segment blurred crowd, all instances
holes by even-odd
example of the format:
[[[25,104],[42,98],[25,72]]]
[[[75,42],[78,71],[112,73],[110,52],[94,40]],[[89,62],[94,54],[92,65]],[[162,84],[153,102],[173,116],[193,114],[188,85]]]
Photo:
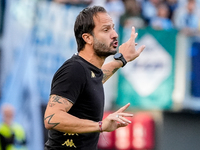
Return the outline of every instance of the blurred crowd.
[[[119,25],[124,26],[134,26],[137,28],[144,28],[149,26],[157,30],[164,30],[177,29],[189,36],[195,36],[199,34],[200,26],[200,20],[199,11],[200,5],[199,0],[105,0],[100,2],[96,0],[53,0],[56,2],[66,4],[73,4],[78,5],[76,4],[91,5],[98,5],[98,3],[103,4],[104,6],[113,18],[115,22],[119,22]]]
[[[177,29],[190,36],[197,35],[199,34],[200,24],[199,7],[200,9],[200,0],[100,0],[102,1],[96,0],[46,0],[51,1],[62,4],[79,5],[83,6],[98,5],[104,6],[113,18],[118,28],[118,23],[122,26],[134,26],[137,28],[144,28],[148,26],[152,27],[157,30],[164,30]],[[5,0],[0,0],[1,4],[1,11],[3,11]],[[41,1],[43,0],[38,0]],[[2,22],[1,25],[2,27]]]

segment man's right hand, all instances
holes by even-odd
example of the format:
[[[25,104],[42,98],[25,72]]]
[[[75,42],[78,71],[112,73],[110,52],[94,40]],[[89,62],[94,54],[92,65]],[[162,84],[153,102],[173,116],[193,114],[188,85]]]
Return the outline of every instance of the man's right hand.
[[[119,110],[113,113],[108,115],[102,122],[102,130],[106,132],[110,132],[115,130],[120,127],[124,127],[130,124],[132,122],[124,117],[133,117],[133,114],[128,113],[124,113],[124,112],[130,105],[130,103],[129,103],[127,104],[119,109]]]

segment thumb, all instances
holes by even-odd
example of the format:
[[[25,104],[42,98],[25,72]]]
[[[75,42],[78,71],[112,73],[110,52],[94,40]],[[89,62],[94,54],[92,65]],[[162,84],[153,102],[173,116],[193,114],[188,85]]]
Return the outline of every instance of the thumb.
[[[137,51],[138,55],[139,56],[141,52],[145,49],[145,45],[143,45],[139,47]]]

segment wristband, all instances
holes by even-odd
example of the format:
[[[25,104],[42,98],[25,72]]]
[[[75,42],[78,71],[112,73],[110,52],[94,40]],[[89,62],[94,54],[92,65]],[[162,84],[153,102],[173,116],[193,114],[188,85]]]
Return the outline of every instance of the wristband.
[[[103,132],[102,125],[102,121],[100,121],[98,122],[99,126],[99,131],[102,132]]]

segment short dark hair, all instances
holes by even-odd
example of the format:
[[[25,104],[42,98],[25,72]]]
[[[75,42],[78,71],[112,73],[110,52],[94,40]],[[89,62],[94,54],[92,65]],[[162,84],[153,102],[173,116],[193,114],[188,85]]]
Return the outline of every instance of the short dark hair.
[[[88,7],[82,10],[77,17],[74,25],[74,32],[77,43],[78,48],[78,52],[80,52],[85,46],[86,42],[83,40],[82,35],[84,33],[88,33],[92,35],[93,35],[93,30],[95,26],[95,24],[93,18],[93,17],[97,15],[97,13],[101,12],[106,13],[106,11],[103,7],[99,6],[95,6],[91,7]]]

